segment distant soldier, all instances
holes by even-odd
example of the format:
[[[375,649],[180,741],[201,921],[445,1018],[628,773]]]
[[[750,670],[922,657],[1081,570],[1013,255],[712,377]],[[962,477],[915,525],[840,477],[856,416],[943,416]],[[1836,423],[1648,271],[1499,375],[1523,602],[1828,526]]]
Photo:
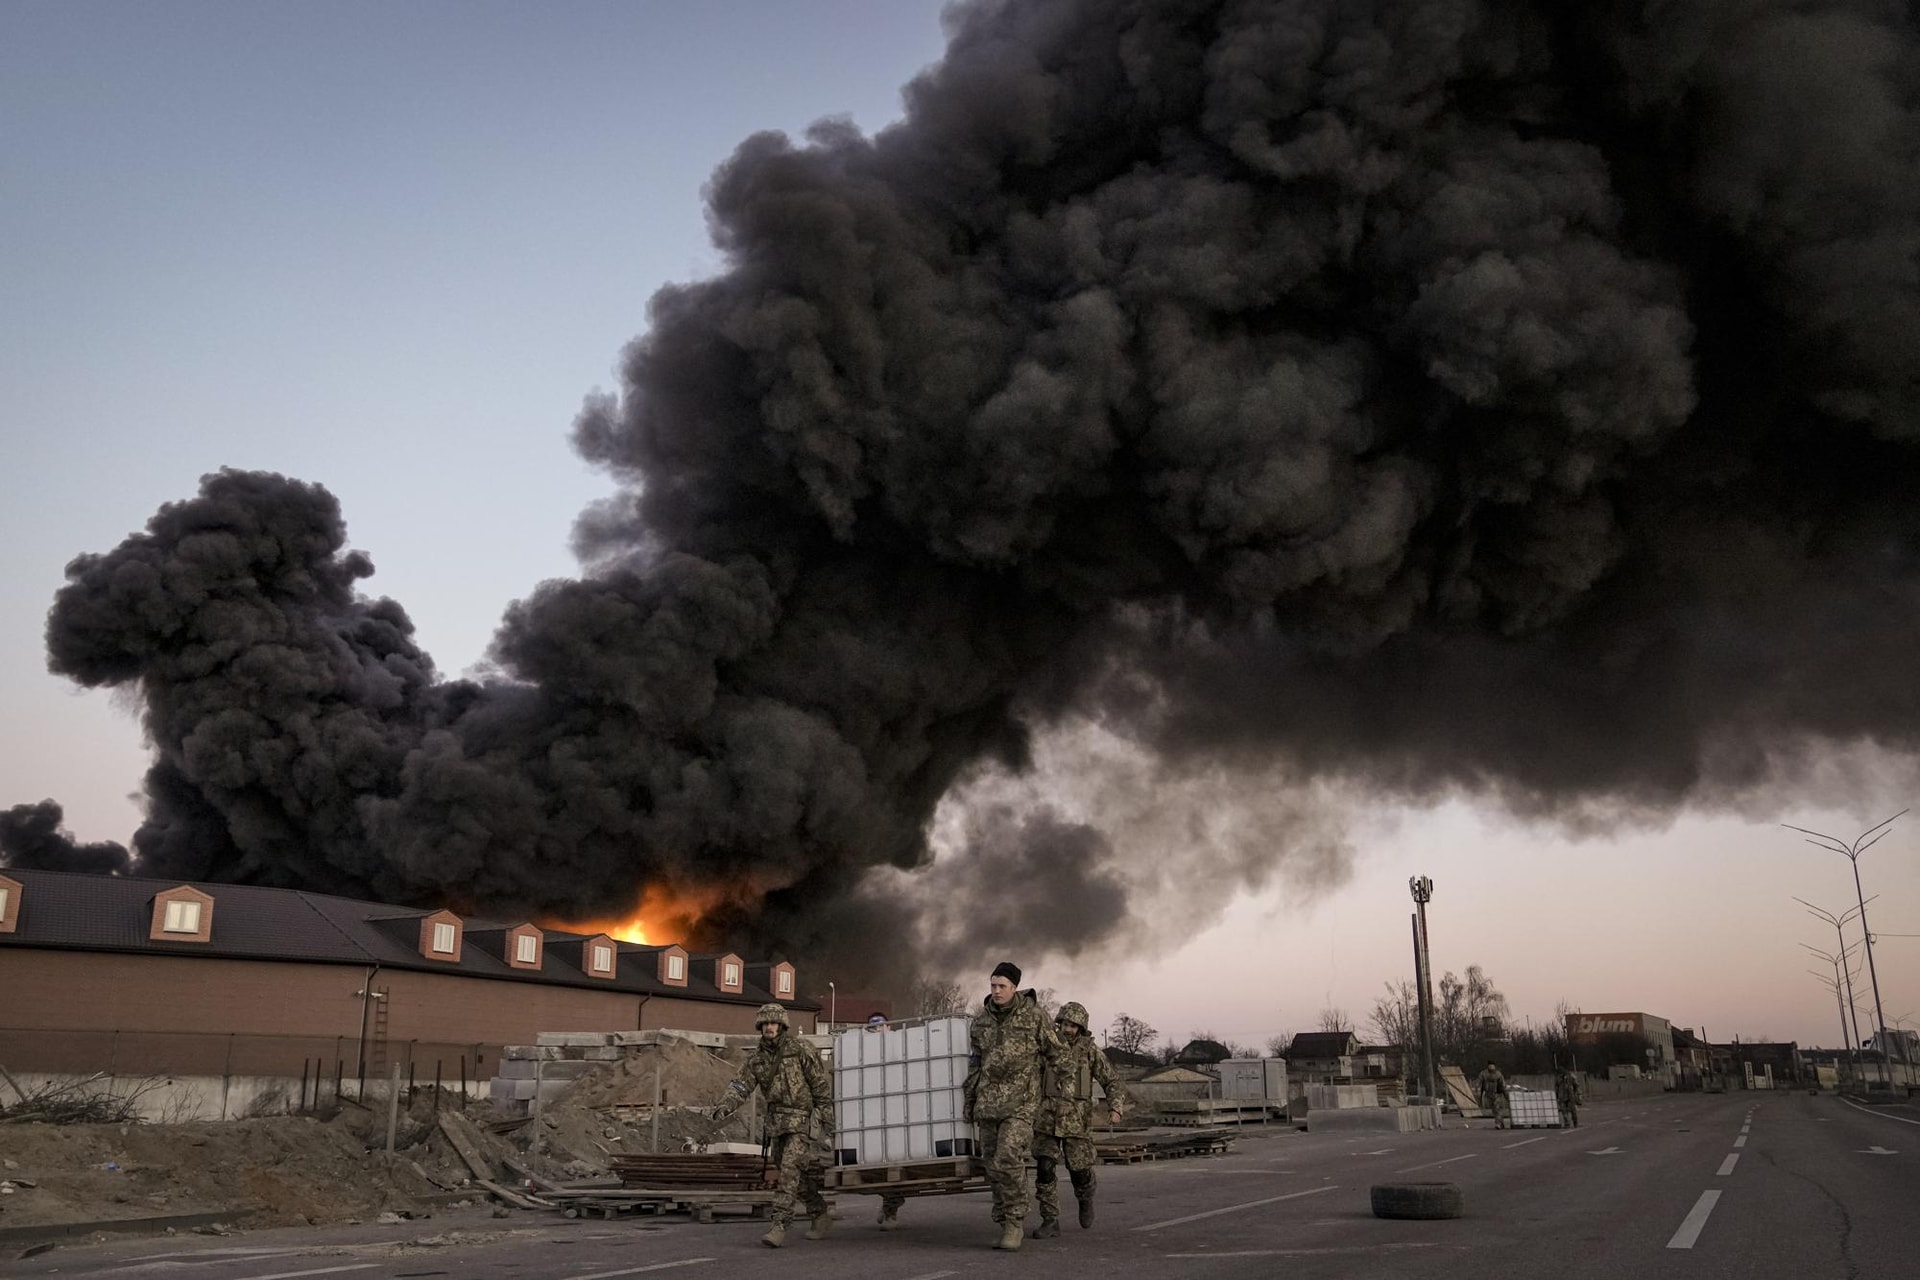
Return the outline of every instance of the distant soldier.
[[[1556,1074],[1555,1091],[1561,1122],[1564,1127],[1579,1127],[1578,1108],[1582,1099],[1581,1080],[1571,1068],[1561,1068]]]
[[[1017,990],[1022,972],[1009,961],[994,968],[984,1008],[970,1023],[970,1070],[964,1084],[964,1119],[977,1125],[993,1199],[993,1220],[1003,1228],[996,1249],[1019,1250],[1030,1202],[1025,1183],[1025,1167],[1033,1142],[1033,1128],[1040,1104],[1042,1063],[1057,1064],[1062,1048],[1033,992]]]
[[[1505,1126],[1505,1112],[1507,1085],[1503,1074],[1494,1062],[1490,1060],[1475,1081],[1481,1108],[1494,1118],[1496,1128]]]
[[[822,1148],[833,1133],[833,1099],[830,1079],[817,1051],[806,1040],[791,1033],[787,1011],[779,1003],[767,1003],[758,1010],[755,1023],[762,1040],[727,1088],[726,1095],[714,1114],[714,1126],[722,1124],[758,1088],[766,1102],[769,1161],[778,1170],[772,1205],[770,1229],[761,1242],[774,1249],[782,1246],[797,1203],[804,1203],[811,1220],[806,1239],[817,1240],[825,1235],[831,1223],[830,1209],[822,1193]]]
[[[1056,1169],[1063,1160],[1067,1166],[1078,1204],[1078,1222],[1083,1229],[1093,1225],[1096,1153],[1090,1136],[1093,1117],[1093,1083],[1098,1082],[1108,1098],[1107,1116],[1111,1122],[1118,1122],[1126,1094],[1101,1049],[1088,1032],[1088,1013],[1078,1001],[1062,1005],[1054,1024],[1064,1049],[1057,1064],[1043,1069],[1043,1096],[1035,1127],[1036,1195],[1043,1222],[1032,1234],[1035,1239],[1060,1235]]]

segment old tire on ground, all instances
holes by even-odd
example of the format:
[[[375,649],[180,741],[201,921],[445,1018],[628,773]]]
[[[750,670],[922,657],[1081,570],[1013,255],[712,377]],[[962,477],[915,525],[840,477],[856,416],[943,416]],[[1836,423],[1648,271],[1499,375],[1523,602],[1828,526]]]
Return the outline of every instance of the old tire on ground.
[[[1458,1219],[1464,1212],[1464,1197],[1459,1185],[1445,1182],[1409,1182],[1374,1185],[1371,1189],[1371,1205],[1374,1216],[1387,1219],[1416,1220]]]

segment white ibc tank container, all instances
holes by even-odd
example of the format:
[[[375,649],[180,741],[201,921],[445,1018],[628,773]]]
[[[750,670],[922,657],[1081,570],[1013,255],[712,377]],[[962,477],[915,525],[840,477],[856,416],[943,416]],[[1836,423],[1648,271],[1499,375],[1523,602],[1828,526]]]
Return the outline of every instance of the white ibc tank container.
[[[893,1163],[972,1155],[976,1150],[974,1127],[963,1120],[963,1085],[968,1072],[968,1017],[947,1015],[877,1032],[859,1029],[842,1032],[834,1037],[833,1058],[836,1122],[836,1163],[843,1164]]]

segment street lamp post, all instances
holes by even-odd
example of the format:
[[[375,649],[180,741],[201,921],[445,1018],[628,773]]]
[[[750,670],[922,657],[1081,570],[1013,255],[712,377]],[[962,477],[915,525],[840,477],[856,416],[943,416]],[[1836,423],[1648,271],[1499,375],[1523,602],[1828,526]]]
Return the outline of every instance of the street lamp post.
[[[1842,1002],[1840,979],[1822,973],[1817,970],[1810,969],[1806,971],[1832,990],[1836,998],[1836,1004],[1840,1019],[1843,1040],[1848,1038],[1848,1028],[1846,1011]]]
[[[1842,998],[1843,974],[1845,985],[1845,1003],[1841,1010],[1842,1035],[1849,1048],[1849,1056],[1856,1066],[1856,1079],[1863,1079],[1859,1070],[1857,1012],[1852,1003],[1850,948],[1844,945],[1844,938],[1839,954],[1828,953],[1803,943],[1799,945],[1814,955],[1831,963],[1835,972],[1830,980],[1822,975],[1822,980],[1831,983],[1838,1003]],[[1851,1012],[1853,1019],[1852,1035],[1848,1034],[1848,1016]]]
[[[1844,925],[1859,914],[1859,908],[1852,909],[1838,916],[1796,897],[1793,899],[1807,909],[1809,913],[1835,927],[1841,961],[1840,970],[1845,978],[1848,1007],[1854,1020],[1852,1042],[1855,1051],[1854,1056],[1857,1064],[1859,1040],[1857,1021],[1857,1004],[1851,984],[1852,968],[1846,958],[1859,944],[1848,944],[1844,935]]]
[[[1843,843],[1835,837],[1786,824],[1781,825],[1811,838],[1806,842],[1847,856],[1852,865],[1869,973],[1875,1000],[1878,1035],[1884,1062],[1888,1040],[1884,1010],[1878,985],[1872,946],[1873,938],[1866,916],[1866,901],[1858,868],[1858,857],[1887,835],[1891,824],[1908,811],[1904,810],[1861,833],[1851,844]]]

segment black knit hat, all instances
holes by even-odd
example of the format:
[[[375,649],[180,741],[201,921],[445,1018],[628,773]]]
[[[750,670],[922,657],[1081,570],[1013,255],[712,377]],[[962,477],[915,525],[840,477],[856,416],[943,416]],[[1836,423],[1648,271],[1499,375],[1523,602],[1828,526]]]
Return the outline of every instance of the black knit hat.
[[[995,978],[1005,977],[1017,987],[1021,979],[1021,970],[1010,961],[1003,961],[994,968],[990,976]]]

